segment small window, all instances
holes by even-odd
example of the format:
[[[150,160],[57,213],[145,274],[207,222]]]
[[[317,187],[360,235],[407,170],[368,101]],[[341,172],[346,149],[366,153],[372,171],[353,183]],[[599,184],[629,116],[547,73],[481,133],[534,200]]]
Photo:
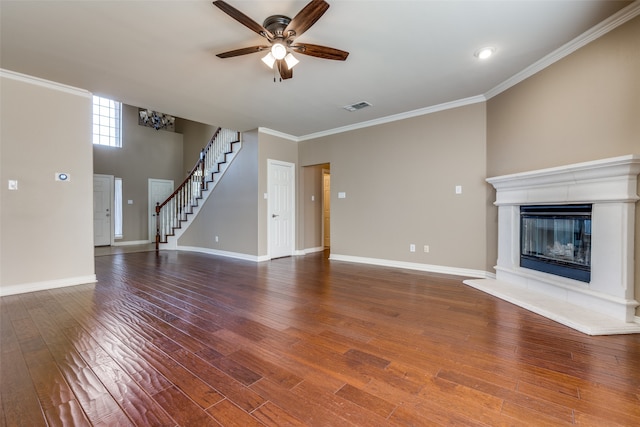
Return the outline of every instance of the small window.
[[[121,117],[122,103],[97,96],[93,96],[93,144],[103,145],[115,147],[121,147]]]
[[[122,219],[123,203],[122,196],[123,198],[122,185],[122,178],[115,178],[114,181],[114,232],[114,239],[123,239],[123,228]]]

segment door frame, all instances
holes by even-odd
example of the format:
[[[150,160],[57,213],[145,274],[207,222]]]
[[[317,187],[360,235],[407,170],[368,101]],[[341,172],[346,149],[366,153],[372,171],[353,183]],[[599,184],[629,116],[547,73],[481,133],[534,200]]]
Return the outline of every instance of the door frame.
[[[274,165],[289,167],[292,175],[290,194],[290,198],[291,202],[289,207],[292,213],[291,218],[290,233],[291,239],[290,243],[291,247],[291,252],[289,256],[295,255],[296,229],[296,174],[295,163],[293,163],[271,159],[267,159],[267,191],[270,192],[272,182],[272,169]],[[267,248],[269,260],[273,258],[272,241],[272,223],[271,219],[273,212],[273,197],[267,197]]]
[[[114,175],[98,174],[93,174],[94,181],[96,177],[103,179],[106,178],[109,182],[108,189],[109,187],[109,235],[109,245],[113,246],[115,242],[114,233],[114,220],[113,216],[114,206]],[[95,245],[95,228],[94,231],[94,247]]]
[[[329,175],[329,180],[331,175],[330,169],[326,168],[322,168],[322,206],[321,223],[322,247],[325,248],[330,247],[331,243],[330,234],[329,237],[329,245],[326,245],[325,214],[325,206],[327,202],[329,202],[329,212],[331,211],[330,196],[330,193],[328,201],[325,196],[326,191],[325,184],[325,176]]]
[[[172,190],[169,194],[170,196],[173,191],[174,185],[174,180],[162,179],[148,178],[148,190],[147,188],[148,195],[147,199],[148,207],[148,235],[150,243],[154,243],[156,240],[156,224],[150,219],[155,217],[155,205],[152,199],[152,192],[151,190],[152,184],[157,182],[162,183],[170,183]]]

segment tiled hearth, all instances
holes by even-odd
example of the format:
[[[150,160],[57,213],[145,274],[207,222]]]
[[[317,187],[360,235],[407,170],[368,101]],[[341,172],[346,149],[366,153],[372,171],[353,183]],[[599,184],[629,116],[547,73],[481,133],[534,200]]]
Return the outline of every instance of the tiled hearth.
[[[634,236],[636,202],[640,199],[637,194],[637,179],[640,172],[640,154],[619,157],[541,170],[502,176],[486,179],[497,191],[495,204],[498,208],[498,258],[496,267],[496,279],[466,280],[466,284],[542,315],[590,335],[640,333],[640,323],[636,322],[635,312],[640,296],[635,294],[634,279]],[[520,267],[520,205],[592,204],[591,279],[588,283]]]

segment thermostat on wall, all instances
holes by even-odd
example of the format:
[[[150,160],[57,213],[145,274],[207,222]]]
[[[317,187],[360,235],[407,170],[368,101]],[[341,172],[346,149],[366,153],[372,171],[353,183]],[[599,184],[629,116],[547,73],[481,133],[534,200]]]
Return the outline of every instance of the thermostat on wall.
[[[55,180],[58,181],[70,181],[70,175],[67,173],[55,173]]]

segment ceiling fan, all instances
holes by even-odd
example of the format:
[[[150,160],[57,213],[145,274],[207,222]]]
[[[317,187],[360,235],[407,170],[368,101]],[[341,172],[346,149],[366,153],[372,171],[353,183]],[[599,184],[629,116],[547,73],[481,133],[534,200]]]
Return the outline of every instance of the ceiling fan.
[[[220,58],[227,58],[269,50],[269,53],[261,60],[271,68],[275,65],[282,79],[290,79],[293,75],[292,69],[299,61],[293,56],[293,52],[325,59],[339,60],[344,61],[350,53],[338,49],[312,44],[298,43],[294,40],[309,29],[329,8],[329,4],[323,0],[312,0],[292,19],[283,15],[274,15],[267,17],[261,25],[250,18],[224,1],[219,0],[212,3],[236,21],[237,21],[266,39],[269,44],[243,48],[216,54]]]

